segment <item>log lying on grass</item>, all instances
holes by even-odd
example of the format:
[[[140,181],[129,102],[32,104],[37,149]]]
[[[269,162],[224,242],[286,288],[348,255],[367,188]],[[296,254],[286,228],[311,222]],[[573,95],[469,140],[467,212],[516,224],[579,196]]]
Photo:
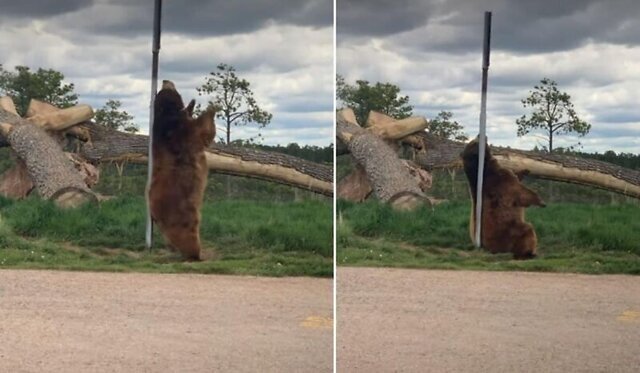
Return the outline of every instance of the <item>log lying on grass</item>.
[[[366,130],[359,126],[351,109],[344,109],[337,113],[336,121],[338,138],[348,147],[351,153],[364,170],[371,185],[372,190],[376,197],[382,201],[390,203],[395,209],[412,209],[423,204],[427,200],[418,183],[411,175],[408,169],[393,149],[372,131]]]
[[[95,195],[88,189],[81,176],[55,140],[39,127],[11,112],[0,107],[0,133],[6,140],[19,157],[23,160],[27,170],[33,181],[38,192],[43,198],[52,200],[60,207],[74,207],[89,201],[96,201]]]
[[[208,165],[211,171],[218,173],[266,180],[296,187],[328,196],[333,196],[333,171],[331,167],[284,154],[264,151],[254,149],[214,144],[207,149],[206,157]],[[86,159],[95,163],[109,161],[129,161],[135,163],[146,163],[148,154],[148,137],[144,135],[135,135],[108,129],[101,126],[91,125],[83,125],[79,128],[85,130],[89,133],[90,140],[81,147],[80,154]]]
[[[602,161],[567,155],[554,154],[519,150],[492,146],[492,153],[501,165],[516,172],[528,170],[530,175],[540,178],[589,186],[616,192],[625,195],[640,198],[640,170],[633,170]],[[415,160],[420,166],[427,169],[450,168],[458,168],[463,166],[459,155],[466,144],[460,142],[438,138],[425,132],[422,132],[413,136],[419,137],[427,151],[418,153]]]
[[[606,162],[567,155],[551,154],[496,147],[491,147],[495,157],[501,165],[516,172],[524,170],[528,170],[531,176],[549,180],[565,182],[589,186],[611,191],[640,199],[640,171],[629,169]],[[399,141],[417,150],[414,160],[424,170],[462,168],[460,154],[465,145],[464,143],[440,138],[420,129],[408,135],[409,130],[405,131],[397,131],[393,133],[382,131],[375,132],[386,139]],[[336,145],[336,151],[337,155],[349,154],[350,148],[338,137]],[[373,125],[379,121],[380,114],[371,112],[370,117]],[[350,181],[354,182],[355,178],[351,176]],[[353,190],[355,186],[349,186]]]
[[[56,136],[66,133],[86,143],[80,147],[80,156],[93,163],[104,161],[121,161],[126,160],[139,163],[147,163],[148,137],[119,132],[85,122],[93,114],[90,107],[81,105],[68,109],[59,109],[54,106],[44,102],[32,100],[27,111],[27,120],[23,119],[4,110],[0,114],[0,119],[7,122],[6,133],[12,132],[15,127],[26,124],[37,129],[38,137],[33,139],[32,144],[41,143],[41,134],[53,141],[41,128],[48,129],[49,135]],[[331,167],[282,154],[244,148],[214,144],[207,151],[207,161],[211,170],[220,173],[255,178],[293,186],[328,196],[333,196],[333,171]],[[0,131],[0,147],[13,145]],[[9,99],[3,101],[12,106],[13,102]],[[70,165],[78,166],[76,161]],[[87,176],[92,176],[90,172]]]

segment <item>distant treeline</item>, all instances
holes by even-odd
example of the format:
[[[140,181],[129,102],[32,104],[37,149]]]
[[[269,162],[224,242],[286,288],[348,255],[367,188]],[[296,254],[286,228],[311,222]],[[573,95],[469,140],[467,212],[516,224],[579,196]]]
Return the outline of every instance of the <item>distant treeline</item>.
[[[233,144],[245,147],[250,147],[266,151],[278,152],[312,161],[318,163],[333,163],[333,144],[323,147],[308,145],[301,146],[296,143],[291,143],[285,146],[279,145],[272,146],[270,145],[263,145],[247,143],[243,143],[234,141]]]
[[[602,153],[594,152],[596,153],[588,153],[575,151],[565,150],[561,148],[557,148],[553,152],[557,154],[573,155],[579,157],[599,160],[607,162],[631,169],[640,169],[640,154],[627,153],[623,152],[617,153],[615,151],[609,150]]]
[[[618,153],[610,150],[603,153],[584,153],[580,152],[575,155],[586,158],[590,158],[599,160],[615,164],[626,168],[635,169],[640,169],[640,154],[626,153],[622,152]]]

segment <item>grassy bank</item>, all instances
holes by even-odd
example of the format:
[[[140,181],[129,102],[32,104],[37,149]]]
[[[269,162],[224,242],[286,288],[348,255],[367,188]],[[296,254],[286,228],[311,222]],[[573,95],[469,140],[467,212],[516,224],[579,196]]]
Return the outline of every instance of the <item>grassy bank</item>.
[[[100,207],[88,205],[74,210],[62,211],[48,202],[33,198],[18,202],[0,198],[0,268],[41,268],[110,271],[179,272],[244,274],[276,276],[332,276],[332,217],[331,204],[325,201],[306,201],[281,203],[234,200],[207,202],[203,208],[202,239],[207,252],[214,253],[215,259],[197,263],[183,263],[179,255],[165,249],[160,234],[155,233],[155,248],[149,251],[144,248],[145,204],[143,197],[120,197],[101,203]]]
[[[396,212],[374,201],[358,204],[338,201],[338,238],[337,257],[338,265],[367,266],[385,266],[419,268],[539,271],[594,273],[615,273],[640,274],[640,221],[638,217],[640,210],[635,204],[594,205],[578,203],[555,203],[543,209],[533,208],[527,211],[527,220],[534,224],[539,240],[539,258],[527,261],[514,261],[509,254],[492,255],[472,247],[468,232],[468,224],[470,204],[466,201],[447,202],[431,209],[426,207],[413,212]]]

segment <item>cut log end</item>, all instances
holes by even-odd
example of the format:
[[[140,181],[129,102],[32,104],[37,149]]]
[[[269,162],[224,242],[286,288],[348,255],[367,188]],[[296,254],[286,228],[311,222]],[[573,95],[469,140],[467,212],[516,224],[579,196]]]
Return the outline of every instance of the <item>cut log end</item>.
[[[0,108],[1,108],[13,114],[18,115],[15,105],[12,98],[8,96],[2,96],[4,97],[0,97]]]
[[[338,183],[337,190],[337,194],[339,198],[355,202],[363,202],[372,192],[372,188],[365,171],[360,164],[356,164],[355,169]]]
[[[14,127],[10,124],[6,123],[0,123],[0,135],[4,136],[5,138],[8,137],[11,132],[13,128]]]
[[[75,208],[80,206],[86,203],[96,203],[97,205],[98,200],[96,196],[92,193],[86,190],[81,189],[73,187],[67,187],[59,190],[49,198],[59,207],[64,209]]]
[[[391,197],[388,202],[394,210],[399,211],[412,211],[422,206],[427,205],[431,205],[431,200],[424,195],[416,193],[410,192],[401,192]]]
[[[0,195],[8,198],[17,199],[23,199],[34,189],[34,185],[23,161],[20,158],[16,157],[16,162],[14,166],[0,175]]]

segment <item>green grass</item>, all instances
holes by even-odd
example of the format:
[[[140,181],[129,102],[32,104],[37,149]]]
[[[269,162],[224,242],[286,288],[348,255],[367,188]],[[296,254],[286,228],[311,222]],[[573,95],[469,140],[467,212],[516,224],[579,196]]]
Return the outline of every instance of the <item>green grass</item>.
[[[278,276],[332,276],[332,219],[331,204],[323,201],[310,201],[282,203],[233,200],[208,202],[203,205],[201,235],[206,252],[215,252],[215,259],[196,263],[184,263],[178,254],[166,250],[160,234],[155,232],[155,248],[149,251],[144,248],[145,204],[143,197],[119,197],[96,205],[87,205],[71,210],[59,210],[52,203],[35,198],[17,202],[0,197],[0,267],[112,271],[173,272],[218,273]]]
[[[539,241],[538,257],[532,260],[520,261],[513,260],[510,254],[493,255],[481,250],[474,249],[469,239],[468,228],[470,203],[466,201],[447,202],[433,208],[425,207],[412,212],[398,212],[374,201],[358,204],[338,201],[337,243],[337,265],[453,269],[545,271],[558,272],[640,274],[640,209],[635,204],[597,205],[569,203],[555,203],[544,209],[534,208],[528,209],[527,219],[535,226]]]

